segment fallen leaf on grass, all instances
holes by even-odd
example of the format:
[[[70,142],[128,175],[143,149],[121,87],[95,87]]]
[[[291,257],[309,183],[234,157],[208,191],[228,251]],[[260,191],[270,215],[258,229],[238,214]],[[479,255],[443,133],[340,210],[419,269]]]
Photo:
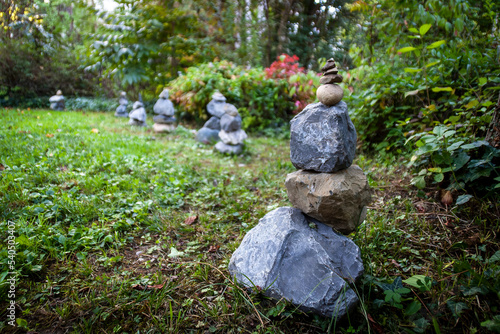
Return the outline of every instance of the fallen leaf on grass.
[[[54,134],[48,133],[46,135],[47,138],[51,138],[54,137]]]
[[[0,171],[6,170],[5,169],[5,168],[3,164],[0,164]]]
[[[91,132],[96,133],[100,132],[99,131],[98,129],[94,128],[91,130]]]
[[[220,245],[211,245],[208,250],[208,252],[212,252],[211,253],[218,251],[220,247]]]
[[[197,220],[198,216],[191,216],[187,218],[186,218],[184,222],[186,225],[190,225],[192,224]]]

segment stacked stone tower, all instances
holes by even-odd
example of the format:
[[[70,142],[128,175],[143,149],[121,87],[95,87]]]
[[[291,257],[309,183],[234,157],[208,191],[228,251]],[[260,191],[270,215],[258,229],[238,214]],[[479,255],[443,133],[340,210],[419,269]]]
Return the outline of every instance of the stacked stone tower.
[[[309,105],[291,121],[290,155],[292,163],[298,170],[288,175],[285,182],[289,199],[294,207],[281,207],[267,214],[259,222],[244,238],[240,246],[232,256],[229,266],[230,273],[237,282],[251,289],[259,287],[269,296],[277,299],[285,298],[306,311],[312,311],[328,317],[341,317],[357,304],[358,298],[349,285],[357,280],[364,271],[359,249],[352,240],[342,235],[351,233],[363,221],[366,214],[366,206],[370,200],[370,190],[364,172],[357,166],[352,166],[356,144],[356,132],[347,112],[347,105],[342,100],[342,88],[335,84],[342,81],[334,62],[331,58],[322,69],[323,73],[317,93],[319,103]]]

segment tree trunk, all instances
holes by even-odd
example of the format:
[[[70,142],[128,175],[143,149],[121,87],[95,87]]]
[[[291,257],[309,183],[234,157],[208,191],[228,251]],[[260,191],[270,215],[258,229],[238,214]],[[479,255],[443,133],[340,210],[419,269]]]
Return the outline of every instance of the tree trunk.
[[[491,122],[490,122],[488,130],[485,138],[489,143],[492,146],[500,149],[500,92],[499,94],[499,98],[496,105]]]

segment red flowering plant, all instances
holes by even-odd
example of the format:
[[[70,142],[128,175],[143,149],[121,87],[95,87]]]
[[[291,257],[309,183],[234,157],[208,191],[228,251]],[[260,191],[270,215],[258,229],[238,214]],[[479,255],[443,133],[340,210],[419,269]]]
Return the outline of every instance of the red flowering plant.
[[[296,114],[303,110],[308,103],[313,102],[315,98],[314,87],[319,85],[319,77],[314,71],[307,71],[302,67],[299,66],[299,59],[296,55],[290,56],[286,54],[279,55],[276,61],[273,62],[270,67],[265,69],[266,75],[269,78],[276,80],[285,80],[288,84],[288,92],[291,99],[295,106],[292,114]]]

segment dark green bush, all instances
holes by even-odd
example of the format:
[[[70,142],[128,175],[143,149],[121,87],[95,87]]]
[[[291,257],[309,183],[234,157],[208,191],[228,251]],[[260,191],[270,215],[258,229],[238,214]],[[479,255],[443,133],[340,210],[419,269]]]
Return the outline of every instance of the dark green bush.
[[[170,83],[171,98],[180,114],[181,118],[191,118],[201,124],[210,117],[205,107],[210,101],[213,93],[218,90],[227,98],[227,102],[235,105],[243,119],[243,127],[248,130],[261,130],[268,127],[278,127],[288,122],[295,107],[289,95],[289,86],[287,81],[268,79],[262,68],[245,68],[226,61],[210,63],[188,68],[185,74]]]

